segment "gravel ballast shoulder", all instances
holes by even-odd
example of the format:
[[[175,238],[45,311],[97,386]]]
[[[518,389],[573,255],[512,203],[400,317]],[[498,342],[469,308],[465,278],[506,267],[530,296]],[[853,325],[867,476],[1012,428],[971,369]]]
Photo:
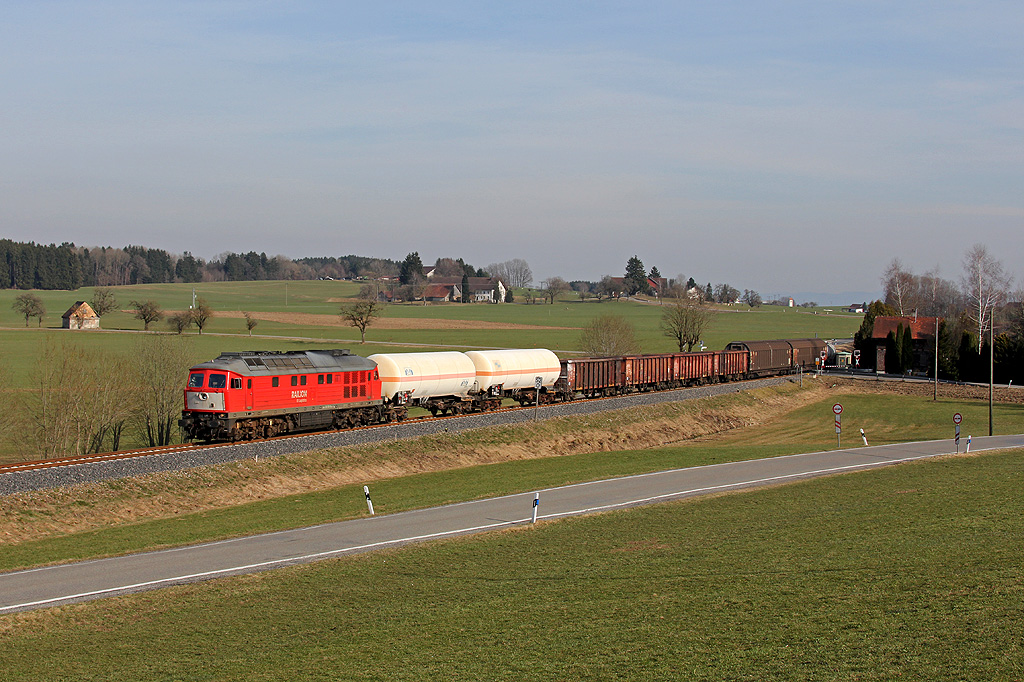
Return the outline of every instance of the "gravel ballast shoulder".
[[[247,459],[272,457],[352,445],[359,445],[389,440],[408,439],[444,432],[458,432],[486,427],[529,422],[534,420],[590,414],[641,406],[700,399],[796,381],[789,377],[776,377],[754,381],[718,384],[663,392],[641,393],[599,400],[570,402],[538,407],[433,420],[407,422],[351,431],[317,433],[292,438],[208,447],[182,452],[157,453],[133,458],[0,474],[0,496],[38,490],[187,469]]]

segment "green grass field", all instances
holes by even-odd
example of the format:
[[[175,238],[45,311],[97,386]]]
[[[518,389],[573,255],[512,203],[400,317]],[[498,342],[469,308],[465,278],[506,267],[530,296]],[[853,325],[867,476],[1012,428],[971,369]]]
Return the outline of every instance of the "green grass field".
[[[438,305],[402,304],[386,306],[385,317],[411,320],[412,329],[368,328],[366,345],[358,344],[358,332],[352,327],[312,324],[297,316],[295,323],[261,320],[250,338],[242,318],[216,317],[216,310],[300,315],[309,314],[337,316],[340,300],[358,293],[359,283],[328,281],[302,281],[294,282],[224,282],[195,284],[196,294],[206,299],[215,312],[201,338],[194,328],[185,334],[196,339],[197,358],[215,357],[222,350],[268,349],[285,350],[302,346],[302,338],[319,345],[343,345],[362,355],[404,348],[384,344],[423,344],[426,348],[517,347],[546,347],[565,354],[578,351],[579,330],[595,317],[609,312],[627,318],[634,326],[644,353],[675,351],[672,340],[663,335],[659,327],[663,306],[626,301],[582,302],[568,296],[551,305],[526,305],[450,304]],[[20,291],[0,290],[0,347],[16,387],[22,385],[42,332],[115,352],[126,352],[143,325],[128,312],[114,311],[103,318],[102,327],[110,333],[60,331],[60,315],[77,300],[90,300],[93,290],[85,288],[77,291],[35,291],[48,309],[40,331],[34,318],[27,327],[10,306]],[[861,316],[765,306],[757,309],[723,310],[711,323],[704,344],[718,350],[731,340],[799,337],[849,338],[860,325]],[[165,310],[183,310],[190,306],[193,286],[182,284],[120,286],[112,289],[121,310],[128,310],[130,300],[154,300]],[[453,320],[528,325],[520,329],[438,329],[438,320]],[[150,331],[168,333],[168,325],[164,321],[153,323]],[[415,320],[424,320],[423,328],[415,328]]]
[[[7,680],[297,680],[519,680],[523,679],[738,680],[1015,680],[1024,675],[1024,559],[1019,540],[1024,530],[1023,477],[1019,453],[924,462],[757,491],[630,510],[248,576],[0,618],[0,664]]]

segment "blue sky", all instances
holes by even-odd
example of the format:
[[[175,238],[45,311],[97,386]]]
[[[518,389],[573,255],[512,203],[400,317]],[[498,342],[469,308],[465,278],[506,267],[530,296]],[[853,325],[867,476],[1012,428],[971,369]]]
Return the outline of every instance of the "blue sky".
[[[1020,281],[1024,267],[1024,6],[1010,2],[625,3],[313,2],[42,2],[6,2],[0,22],[0,173],[0,236],[21,240],[121,246],[131,242],[210,258],[224,251],[259,251],[290,256],[359,254],[400,259],[415,250],[426,260],[459,256],[476,265],[525,258],[537,277],[593,278],[620,274],[632,254],[663,272],[770,293],[872,291],[892,256],[919,273],[938,266],[943,277],[958,279],[962,251],[984,242]]]

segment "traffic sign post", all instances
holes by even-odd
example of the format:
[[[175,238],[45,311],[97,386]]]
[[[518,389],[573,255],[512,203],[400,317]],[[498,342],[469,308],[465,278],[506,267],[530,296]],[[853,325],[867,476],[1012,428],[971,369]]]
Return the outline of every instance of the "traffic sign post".
[[[542,376],[536,376],[535,379],[535,386],[536,400],[535,407],[534,420],[536,420],[539,409],[540,394],[543,381]]]
[[[956,453],[959,454],[960,435],[961,429],[962,415],[959,413],[955,413],[953,417],[953,422],[955,426],[955,439]]]
[[[835,425],[837,437],[837,446],[841,448],[841,415],[843,411],[842,405],[838,403],[835,403],[832,408],[835,416]]]

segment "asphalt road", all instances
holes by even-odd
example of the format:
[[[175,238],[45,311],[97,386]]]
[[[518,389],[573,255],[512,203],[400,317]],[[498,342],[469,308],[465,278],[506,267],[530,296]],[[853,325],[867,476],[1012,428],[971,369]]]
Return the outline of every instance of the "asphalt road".
[[[877,467],[953,453],[953,441],[944,440],[836,450],[659,472],[561,487],[434,508],[328,524],[173,549],[0,574],[0,614],[47,607],[293,565],[404,544],[498,529],[531,522],[536,492],[540,495],[537,520],[546,520],[786,482]],[[972,444],[972,451],[1024,447],[1024,434],[1011,436],[977,437]]]

